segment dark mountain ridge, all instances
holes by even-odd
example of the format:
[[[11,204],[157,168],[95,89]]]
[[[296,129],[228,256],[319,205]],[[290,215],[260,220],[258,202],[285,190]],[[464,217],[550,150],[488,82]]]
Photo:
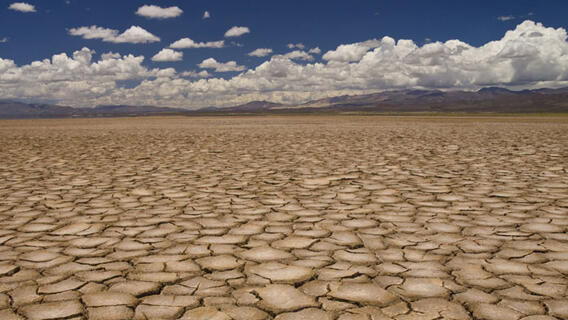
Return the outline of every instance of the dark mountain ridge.
[[[98,106],[94,108],[75,108],[71,107],[46,104],[29,104],[20,102],[5,100],[0,100],[0,118],[8,119],[25,118],[54,118],[77,117],[94,117],[115,116],[119,115],[126,116],[134,116],[153,115],[177,113],[183,113],[188,110],[174,108],[147,106],[111,105],[105,106]]]
[[[92,108],[77,108],[46,104],[31,104],[7,100],[0,100],[0,118],[44,118],[77,117],[132,116],[161,115],[176,114],[180,115],[207,114],[240,113],[333,112],[359,111],[376,112],[482,112],[502,113],[533,112],[568,112],[568,88],[550,89],[546,88],[541,89],[514,91],[508,89],[496,87],[488,87],[475,91],[408,90],[397,90],[358,95],[344,95],[315,100],[300,104],[284,104],[265,101],[253,101],[240,105],[228,107],[221,107],[211,106],[197,110],[189,110],[178,108],[147,106],[115,105],[103,105]]]

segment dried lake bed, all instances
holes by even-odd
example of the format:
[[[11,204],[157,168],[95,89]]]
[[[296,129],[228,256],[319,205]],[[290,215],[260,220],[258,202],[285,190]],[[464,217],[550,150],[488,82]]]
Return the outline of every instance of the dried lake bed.
[[[336,319],[340,320],[415,319],[568,319],[568,117],[314,116],[288,116],[65,119],[0,121],[0,319],[279,319]]]

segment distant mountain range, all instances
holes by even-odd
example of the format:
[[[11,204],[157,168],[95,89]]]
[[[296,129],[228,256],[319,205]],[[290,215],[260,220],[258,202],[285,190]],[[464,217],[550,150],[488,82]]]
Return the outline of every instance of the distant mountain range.
[[[98,106],[94,108],[77,108],[45,104],[33,104],[4,100],[0,100],[0,118],[34,118],[79,117],[132,116],[159,115],[178,114],[176,115],[246,113],[331,112],[341,112],[358,111],[396,113],[411,112],[483,112],[506,113],[541,112],[568,112],[568,88],[552,89],[542,89],[515,91],[496,87],[491,87],[473,91],[408,90],[387,91],[378,93],[359,95],[347,95],[315,100],[300,104],[283,104],[264,101],[253,101],[245,104],[229,107],[209,107],[191,111],[187,109],[146,106],[113,105],[109,106]]]
[[[176,114],[188,112],[187,110],[174,108],[147,106],[114,105],[106,106],[98,106],[94,108],[77,108],[46,104],[31,104],[4,100],[0,100],[0,118],[8,119],[13,118],[50,118],[73,117],[95,117],[118,116],[140,116],[166,114]]]
[[[346,95],[310,101],[302,104],[294,105],[278,104],[267,102],[257,101],[234,107],[216,109],[217,111],[248,112],[254,111],[261,112],[287,112],[300,111],[305,112],[338,111],[397,112],[493,112],[497,113],[538,112],[568,112],[568,88],[554,89],[545,89],[514,91],[496,87],[487,87],[474,92],[468,91],[412,90],[387,91],[378,93],[359,95]]]

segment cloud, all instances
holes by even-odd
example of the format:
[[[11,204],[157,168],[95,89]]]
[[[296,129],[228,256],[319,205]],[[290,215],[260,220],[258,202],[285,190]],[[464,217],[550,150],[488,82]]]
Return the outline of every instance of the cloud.
[[[307,52],[309,53],[316,54],[321,54],[321,49],[318,47],[316,47],[311,49]]]
[[[244,34],[249,33],[250,33],[250,29],[247,27],[242,27],[234,26],[227,31],[224,36],[227,37],[238,37]]]
[[[324,54],[322,58],[325,60],[343,62],[352,62],[361,60],[367,53],[371,48],[377,47],[381,45],[381,41],[375,40],[377,39],[374,39],[363,42],[361,42],[350,44],[342,45],[338,46],[335,50],[331,50]],[[393,38],[387,37],[383,38],[390,42]]]
[[[497,19],[498,20],[502,22],[508,21],[516,19],[525,19],[534,16],[534,14],[533,12],[529,12],[525,15],[521,15],[515,16],[514,15],[498,16]]]
[[[500,21],[507,21],[515,19],[516,17],[512,15],[507,15],[509,16],[500,16],[496,18]]]
[[[515,89],[568,86],[568,35],[564,28],[548,28],[539,23],[527,20],[505,33],[502,37],[476,47],[456,39],[443,42],[433,42],[421,45],[411,40],[386,37],[360,42],[342,44],[326,53],[321,61],[299,61],[291,55],[274,55],[253,69],[246,70],[234,61],[223,63],[209,57],[199,64],[200,68],[219,72],[240,71],[231,77],[193,77],[202,72],[177,73],[174,68],[149,68],[144,66],[144,57],[104,52],[97,61],[94,51],[84,48],[69,55],[62,53],[21,66],[10,59],[0,58],[0,97],[6,98],[54,100],[63,105],[92,106],[99,104],[128,104],[191,107],[234,105],[254,100],[266,100],[289,103],[300,103],[309,100],[338,95],[367,93],[388,90],[416,88],[423,89],[457,89],[474,90],[488,86],[501,86]],[[140,83],[129,89],[116,84],[124,80],[134,80]]]
[[[16,2],[11,4],[10,3],[9,9],[22,12],[36,12],[35,6],[24,2]]]
[[[189,38],[183,38],[181,39],[176,41],[168,46],[171,48],[179,49],[190,48],[223,48],[225,44],[224,40],[208,42],[196,42]]]
[[[291,52],[290,52],[283,55],[283,57],[290,59],[294,59],[308,61],[314,60],[313,56],[310,55],[304,51],[296,50]]]
[[[205,11],[203,15],[202,19],[209,19],[211,16],[209,11]]]
[[[182,77],[199,78],[207,78],[212,76],[208,71],[204,70],[203,70],[199,72],[193,71],[187,71],[183,72],[180,74]]]
[[[107,42],[111,42],[118,36],[119,32],[118,30],[110,29],[96,26],[95,24],[91,26],[85,26],[77,28],[72,28],[68,30],[68,34],[75,36],[80,36],[86,39],[101,39]]]
[[[166,62],[181,61],[183,58],[183,52],[181,52],[170,49],[165,48],[152,57],[151,61],[162,62]]]
[[[5,43],[9,41],[9,38],[8,37],[4,37],[0,39],[0,43]]]
[[[135,13],[140,16],[153,19],[161,19],[174,18],[180,16],[183,12],[183,10],[176,6],[172,6],[170,7],[164,8],[154,5],[144,5],[138,8]]]
[[[217,72],[242,71],[246,69],[244,66],[239,66],[235,61],[231,61],[224,63],[218,62],[213,58],[209,58],[204,60],[198,65],[198,66],[203,69],[213,69]]]
[[[116,59],[120,59],[121,57],[122,56],[118,53],[109,52],[101,54],[101,60],[107,60]]]
[[[80,36],[85,39],[100,39],[105,42],[124,43],[140,43],[159,42],[160,38],[152,34],[139,26],[132,26],[121,34],[120,35],[118,30],[105,28],[94,25],[90,26],[86,26],[68,29],[68,34],[75,36]]]
[[[107,101],[117,90],[116,81],[133,80],[142,80],[151,77],[158,77],[159,69],[148,69],[142,65],[144,60],[143,56],[126,55],[122,56],[114,53],[104,53],[98,61],[93,61],[94,51],[88,48],[83,49],[73,52],[72,56],[62,53],[54,55],[50,59],[46,59],[18,67],[12,60],[0,58],[0,96],[8,98],[47,99],[56,100],[63,104],[79,106],[90,106],[96,101]]]
[[[273,51],[272,49],[266,48],[259,48],[247,54],[250,56],[260,57],[264,57],[272,53]]]
[[[299,49],[304,49],[305,47],[305,45],[301,43],[293,44],[293,43],[286,44],[288,45],[286,46],[290,49],[298,48]]]
[[[138,26],[132,26],[121,34],[116,37],[112,42],[123,43],[140,43],[155,42],[159,42],[160,38],[154,35],[142,28]]]

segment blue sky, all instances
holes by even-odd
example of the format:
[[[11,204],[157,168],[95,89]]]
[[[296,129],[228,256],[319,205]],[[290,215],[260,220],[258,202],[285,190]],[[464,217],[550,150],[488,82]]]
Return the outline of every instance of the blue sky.
[[[77,106],[90,106],[109,103],[172,105],[190,108],[212,105],[227,105],[259,99],[293,103],[335,94],[360,93],[405,88],[474,89],[487,85],[513,87],[563,86],[568,75],[565,68],[567,46],[565,36],[568,1],[263,1],[103,1],[72,0],[2,1],[0,8],[0,98],[52,102]],[[182,38],[188,38],[204,48],[171,45]],[[238,27],[230,36],[226,33],[234,27]],[[492,75],[496,67],[501,75]],[[515,33],[506,38],[506,31]]]

